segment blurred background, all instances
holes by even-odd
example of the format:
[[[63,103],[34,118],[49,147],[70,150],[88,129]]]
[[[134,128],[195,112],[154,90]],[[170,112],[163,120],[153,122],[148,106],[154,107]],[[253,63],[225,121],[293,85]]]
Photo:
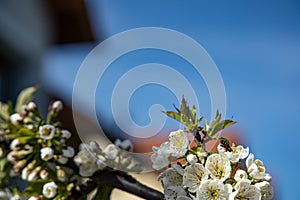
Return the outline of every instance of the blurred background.
[[[210,55],[220,70],[226,90],[227,100],[227,118],[233,117],[239,123],[224,133],[248,146],[258,159],[263,160],[267,170],[273,177],[272,183],[275,188],[276,199],[298,199],[297,189],[300,176],[297,172],[300,162],[297,148],[300,138],[297,128],[300,110],[300,65],[300,2],[295,0],[254,1],[198,1],[194,0],[186,2],[174,0],[161,1],[155,0],[150,1],[126,0],[121,1],[111,0],[48,0],[44,1],[32,0],[20,1],[0,1],[0,93],[1,101],[14,100],[21,89],[34,85],[41,85],[42,89],[37,98],[43,113],[47,111],[48,101],[57,98],[63,100],[67,108],[62,117],[65,126],[75,132],[71,111],[73,86],[77,71],[85,58],[97,44],[115,34],[129,29],[148,26],[169,28],[184,33],[202,45]],[[98,119],[105,134],[112,142],[116,137],[127,138],[116,125],[111,113],[110,99],[114,85],[124,72],[137,65],[150,62],[163,63],[173,67],[189,79],[200,100],[200,113],[206,118],[210,119],[210,97],[203,79],[193,71],[187,62],[175,55],[169,53],[152,50],[141,50],[127,55],[114,62],[98,85],[95,100]],[[162,104],[167,110],[173,110],[172,104],[179,106],[179,102],[168,89],[155,85],[148,85],[141,88],[134,93],[130,102],[130,111],[135,122],[142,126],[149,123],[148,110],[150,106],[156,103]],[[152,145],[158,145],[177,124],[171,120],[167,120],[166,125],[157,138],[141,142],[135,140],[136,152],[148,152]],[[89,113],[79,112],[88,132],[98,132],[97,127],[90,123]],[[158,185],[153,175],[147,175],[147,179],[139,178],[146,184],[154,186]],[[75,145],[81,141],[75,135],[73,141]],[[88,105],[82,105],[81,111]]]

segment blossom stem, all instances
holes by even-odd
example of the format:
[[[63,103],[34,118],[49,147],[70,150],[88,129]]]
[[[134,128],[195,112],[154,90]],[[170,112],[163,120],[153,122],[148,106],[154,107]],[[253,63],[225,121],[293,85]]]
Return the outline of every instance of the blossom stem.
[[[164,198],[162,193],[142,184],[135,179],[131,176],[124,172],[119,171],[103,170],[96,173],[92,176],[93,181],[97,184],[100,185],[110,186],[114,188],[118,188],[119,189],[138,196],[145,199],[157,200],[161,200]]]

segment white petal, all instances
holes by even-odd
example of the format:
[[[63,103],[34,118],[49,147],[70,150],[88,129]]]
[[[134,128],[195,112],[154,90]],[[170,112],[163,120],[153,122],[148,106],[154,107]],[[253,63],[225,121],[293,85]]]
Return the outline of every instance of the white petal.
[[[248,169],[250,166],[250,164],[251,166],[254,161],[254,156],[251,152],[246,160],[246,165]]]

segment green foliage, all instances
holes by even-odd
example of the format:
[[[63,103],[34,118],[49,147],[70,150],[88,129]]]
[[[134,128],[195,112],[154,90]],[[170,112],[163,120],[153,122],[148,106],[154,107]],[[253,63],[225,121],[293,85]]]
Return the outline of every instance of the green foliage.
[[[228,120],[221,120],[222,116],[217,110],[217,112],[215,117],[213,121],[209,124],[207,120],[205,120],[205,125],[204,127],[198,124],[202,121],[203,117],[197,118],[197,110],[195,106],[194,106],[190,109],[184,97],[182,99],[181,105],[179,110],[176,106],[174,106],[177,111],[178,112],[170,111],[163,111],[163,113],[185,125],[187,127],[188,131],[189,132],[193,133],[195,137],[198,142],[203,142],[204,138],[213,139],[217,139],[216,134],[217,133],[222,130],[236,123],[236,122],[226,119]],[[204,136],[201,138],[200,132]]]
[[[187,102],[183,96],[180,108],[179,110],[176,106],[174,106],[177,111],[178,112],[170,111],[163,111],[163,113],[176,120],[188,127],[189,131],[191,132],[195,132],[197,129],[198,124],[201,122],[202,118],[203,117],[198,118],[198,119],[196,118],[197,110],[195,106],[191,107],[193,108],[191,110],[187,104]]]
[[[4,157],[0,159],[0,188],[2,188],[6,183],[7,185],[7,181],[9,177],[9,173],[10,169],[11,168],[9,163],[7,159],[5,158],[7,157]]]
[[[216,137],[214,135],[220,131],[236,123],[237,122],[235,122],[231,120],[221,120],[221,115],[217,110],[217,113],[214,120],[213,120],[209,125],[207,120],[205,120],[205,134],[211,139],[216,139]]]

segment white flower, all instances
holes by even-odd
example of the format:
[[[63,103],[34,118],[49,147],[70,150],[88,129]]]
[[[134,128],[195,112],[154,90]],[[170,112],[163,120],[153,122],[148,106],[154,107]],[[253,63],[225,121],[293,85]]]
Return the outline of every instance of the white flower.
[[[82,176],[87,177],[91,176],[98,170],[104,169],[106,166],[104,162],[97,157],[97,153],[101,151],[99,148],[97,151],[98,144],[97,146],[95,142],[91,142],[90,145],[85,144],[81,144],[80,146],[80,150],[76,156],[75,155],[74,160],[75,164],[79,167],[79,174]]]
[[[219,180],[224,181],[230,176],[231,168],[231,167],[229,159],[221,155],[217,154],[211,154],[207,159],[206,164],[205,162],[205,167],[209,172],[210,176],[214,179],[221,179]]]
[[[202,181],[200,186],[196,193],[196,200],[227,200],[229,197],[229,188],[232,189],[227,185],[226,185],[221,181],[217,179],[213,179],[215,180],[206,180]]]
[[[256,187],[260,190],[262,198],[260,199],[265,200],[271,200],[273,198],[274,194],[273,188],[270,184],[269,182],[265,181],[257,183],[256,182],[255,187]]]
[[[170,148],[172,156],[179,158],[180,157],[184,156],[188,149],[189,142],[188,138],[186,134],[183,130],[178,130],[173,132],[172,132],[169,134]]]
[[[41,138],[44,139],[48,140],[53,138],[55,134],[55,127],[53,125],[45,124],[47,125],[40,126],[39,129],[39,133]]]
[[[181,200],[191,200],[191,198],[187,197],[187,195],[185,191],[182,186],[182,178],[184,171],[182,167],[179,165],[175,164],[170,168],[169,168],[160,174],[157,179],[162,182],[162,183],[164,190],[164,195],[165,199],[172,200],[172,199]]]
[[[82,144],[80,146],[80,150],[82,150],[84,148],[88,148],[91,152],[96,154],[100,154],[102,151],[97,142],[93,141],[92,141],[88,144],[90,145]]]
[[[162,143],[159,148],[154,146],[152,148],[154,152],[155,153],[151,155],[151,160],[153,163],[152,167],[157,170],[159,170],[167,166],[172,161],[183,156],[184,156],[188,149],[189,141],[187,135],[182,130],[178,130],[178,131],[171,132],[169,135],[169,140],[170,141]]]
[[[257,180],[265,180],[269,181],[271,180],[271,176],[269,174],[265,173],[265,169],[264,165],[262,161],[257,159],[254,162],[254,155],[252,154],[250,154],[247,159],[246,162],[247,170],[250,176]]]
[[[220,154],[228,158],[232,163],[236,163],[241,159],[242,159],[246,158],[249,154],[249,147],[244,148],[244,147],[240,145],[231,147],[232,151],[226,151],[226,150],[220,143],[217,148],[218,148],[219,155]]]
[[[170,153],[169,146],[169,142],[165,142],[161,144],[160,147],[157,147],[153,146],[152,148],[154,152],[154,154],[152,154],[150,158],[153,164],[152,165],[153,168],[157,170],[159,170],[169,165],[170,161],[169,160]]]
[[[166,200],[191,200],[191,198],[187,196],[187,193],[186,192],[182,187],[178,186],[170,186],[164,190],[164,196]]]
[[[132,151],[133,149],[133,145],[130,140],[127,139],[123,141],[119,140],[121,139],[116,139],[114,144],[124,150]]]
[[[67,146],[67,149],[63,149],[62,152],[64,157],[71,158],[74,156],[75,152],[74,153],[74,148],[70,146]]]
[[[197,163],[198,159],[196,155],[192,154],[188,154],[190,155],[187,155],[187,161],[190,163],[188,164],[192,164]]]
[[[251,181],[247,179],[242,179],[241,181],[237,182],[237,183],[234,188],[235,190],[235,192],[231,193],[229,199],[232,200],[238,200],[242,199],[253,200],[260,200],[261,198],[261,194],[258,188],[257,188],[253,185],[251,185]]]
[[[183,178],[183,185],[189,188],[187,189],[191,192],[196,192],[196,191],[199,187],[201,183],[201,181],[208,179],[208,172],[204,167],[203,165],[199,163],[195,163],[195,164],[190,165],[185,168]]]
[[[62,138],[69,139],[70,138],[72,134],[67,130],[61,130],[61,134]]]
[[[43,191],[42,191],[44,196],[47,198],[52,198],[56,196],[58,187],[55,182],[48,182],[50,183],[46,183],[43,187]]]
[[[114,144],[111,144],[107,145],[103,152],[104,152],[107,158],[112,160],[116,158],[118,153],[118,150]]]
[[[247,172],[243,171],[245,170],[238,169],[235,174],[234,177],[234,179],[238,182],[243,179],[248,179],[248,175]]]
[[[89,177],[91,176],[98,170],[95,157],[93,157],[89,151],[83,150],[82,150],[74,157],[74,161],[77,166],[79,166],[79,174],[84,177]]]
[[[57,159],[58,163],[62,164],[66,164],[68,162],[68,158],[62,155],[59,155],[58,157],[58,161]]]
[[[179,165],[175,164],[170,168],[169,168],[164,171],[157,177],[158,181],[162,181],[162,182],[164,189],[168,188],[170,186],[178,186],[182,187],[183,174],[183,170]]]
[[[22,122],[23,119],[20,114],[16,113],[15,113],[10,116],[10,120],[12,124],[17,125],[21,122]]]
[[[54,151],[53,149],[49,147],[44,147],[46,148],[43,148],[39,151],[41,151],[41,159],[47,161],[51,159],[52,158],[53,158]]]
[[[60,101],[59,100],[55,101],[52,105],[52,110],[55,110],[53,111],[58,112],[62,110],[63,108],[63,103]]]

